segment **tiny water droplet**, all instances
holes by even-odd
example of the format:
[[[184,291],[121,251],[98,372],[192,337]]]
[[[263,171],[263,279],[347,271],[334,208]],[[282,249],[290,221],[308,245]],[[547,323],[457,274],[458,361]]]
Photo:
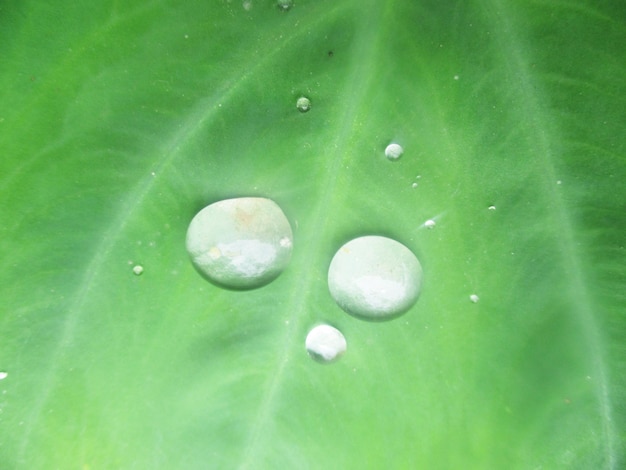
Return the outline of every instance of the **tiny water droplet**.
[[[471,302],[476,303],[480,300],[478,295],[474,294],[473,294],[469,296]]]
[[[8,377],[8,373],[3,371],[4,372],[0,372],[0,380],[2,380]]]
[[[249,11],[251,10],[253,6],[252,1],[248,0],[246,0],[243,2],[243,6],[244,10]]]
[[[454,80],[459,80],[459,75],[454,75]]]
[[[133,273],[138,276],[142,274],[144,271],[144,270],[143,266],[139,265],[135,265],[133,268]]]
[[[488,207],[488,210],[493,211],[497,210],[496,209],[496,206],[494,205],[492,205]]]
[[[278,8],[284,11],[288,11],[292,8],[294,3],[293,0],[277,0],[277,4]]]
[[[186,238],[186,248],[196,269],[210,281],[222,287],[234,289],[251,289],[263,286],[278,277],[286,267],[291,257],[293,242],[292,230],[285,215],[279,206],[270,199],[254,197],[245,197],[219,201],[204,208],[194,217],[189,226]]]
[[[412,183],[412,188],[414,188],[414,189],[418,187],[418,183]]]
[[[347,350],[347,344],[344,335],[338,330],[332,326],[323,324],[317,326],[310,330],[306,338],[305,345],[307,351],[312,358],[319,362],[328,363],[337,359]]]
[[[297,109],[301,112],[304,113],[310,110],[311,106],[311,101],[307,97],[301,96],[303,97],[298,98],[296,104]]]
[[[365,236],[351,240],[338,250],[331,261],[328,274],[328,284],[331,295],[340,307],[348,313],[358,318],[377,321],[392,319],[404,313],[414,305],[420,293],[422,280],[422,268],[416,256],[404,245],[389,238],[378,236]]]
[[[403,147],[396,143],[391,143],[386,147],[385,152],[385,156],[390,160],[394,161],[400,158],[404,152]]]
[[[425,228],[432,229],[435,227],[436,223],[434,220],[430,219],[424,223]]]
[[[556,183],[557,185],[561,185],[562,183],[562,181],[561,180],[557,180]]]

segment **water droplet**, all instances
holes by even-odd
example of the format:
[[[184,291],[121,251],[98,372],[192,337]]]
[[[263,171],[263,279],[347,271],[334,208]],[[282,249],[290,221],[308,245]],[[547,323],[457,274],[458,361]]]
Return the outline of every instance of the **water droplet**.
[[[412,188],[414,188],[414,189],[418,187],[418,183],[412,183]]]
[[[474,294],[473,294],[469,296],[471,302],[476,303],[480,300],[478,295]]]
[[[139,265],[135,265],[133,268],[133,273],[138,276],[142,274],[144,270],[143,266]]]
[[[346,351],[347,345],[344,335],[337,329],[329,325],[319,325],[311,329],[306,338],[305,345],[307,351],[312,358],[320,362],[326,363],[331,362],[337,359]]]
[[[403,147],[396,143],[391,143],[386,147],[385,152],[385,156],[390,160],[394,161],[400,158],[404,152]]]
[[[377,321],[392,319],[404,313],[414,305],[420,293],[422,280],[422,268],[416,256],[405,246],[394,240],[379,236],[365,236],[352,240],[341,247],[334,256],[329,267],[328,282],[330,293],[339,306],[348,313],[359,318]]]
[[[277,0],[277,4],[278,8],[284,11],[287,11],[292,8],[294,3],[293,0]]]
[[[8,373],[6,372],[0,372],[0,380],[2,380],[8,377]]]
[[[454,80],[459,80],[459,75],[454,75]]]
[[[296,104],[297,109],[301,112],[304,113],[310,110],[311,106],[311,102],[307,97],[301,96],[303,97],[298,98]]]
[[[424,223],[425,228],[432,229],[435,227],[436,223],[434,220],[430,219]]]
[[[278,205],[270,199],[254,197],[245,197],[219,201],[204,208],[194,217],[189,226],[186,239],[186,248],[196,269],[210,281],[223,287],[235,289],[251,289],[263,286],[278,277],[288,264],[291,257],[293,242],[292,230],[285,215]]]
[[[496,209],[496,206],[494,205],[492,205],[488,207],[488,210],[493,211],[497,210]]]
[[[252,1],[248,0],[245,0],[242,5],[243,5],[244,10],[249,11],[251,10],[253,6]]]

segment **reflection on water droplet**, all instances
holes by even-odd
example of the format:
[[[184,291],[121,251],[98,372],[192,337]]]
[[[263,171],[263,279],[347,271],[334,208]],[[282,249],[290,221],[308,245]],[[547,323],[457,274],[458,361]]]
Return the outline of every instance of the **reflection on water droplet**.
[[[139,265],[135,265],[133,268],[133,273],[138,276],[142,274],[144,270],[143,266]]]
[[[8,377],[8,373],[6,372],[0,372],[0,380],[2,380]]]
[[[292,8],[293,6],[293,0],[277,0],[277,4],[278,8],[284,11],[286,11]]]
[[[404,313],[415,304],[420,293],[422,280],[422,268],[416,256],[405,246],[394,240],[379,236],[365,236],[352,240],[341,247],[334,256],[329,267],[328,282],[330,293],[339,306],[348,313],[359,318],[376,321],[392,319]]]
[[[301,112],[304,113],[310,110],[311,106],[311,102],[307,97],[301,96],[303,97],[298,98],[296,104],[297,109]]]
[[[307,351],[312,358],[320,362],[326,363],[331,362],[337,359],[346,351],[347,345],[344,335],[340,331],[333,327],[328,325],[319,325],[310,330],[306,338],[305,345]]]
[[[480,300],[478,295],[474,294],[471,294],[469,298],[470,298],[471,302],[476,303]]]
[[[251,10],[253,6],[252,1],[248,0],[246,0],[243,2],[243,6],[244,10],[249,11]]]
[[[414,188],[414,189],[418,187],[418,183],[412,183],[412,188]]]
[[[216,202],[202,209],[192,220],[187,231],[186,248],[196,269],[210,281],[223,287],[235,289],[253,289],[267,284],[280,275],[290,260],[293,242],[292,230],[284,213],[274,201],[265,198],[245,197]]]
[[[396,143],[391,143],[386,147],[385,151],[385,155],[388,159],[393,161],[398,159],[402,156],[403,152],[403,147]]]
[[[436,223],[434,220],[430,219],[424,223],[425,228],[431,229],[435,227]]]
[[[496,206],[494,205],[492,205],[488,207],[488,210],[494,211],[496,210]]]

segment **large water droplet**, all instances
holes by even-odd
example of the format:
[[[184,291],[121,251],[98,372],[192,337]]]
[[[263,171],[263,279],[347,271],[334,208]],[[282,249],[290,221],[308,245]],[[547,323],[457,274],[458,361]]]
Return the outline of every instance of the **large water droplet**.
[[[391,143],[386,147],[385,152],[385,156],[390,160],[396,160],[400,158],[404,152],[403,147],[396,143]]]
[[[2,380],[8,377],[8,373],[6,372],[0,372],[0,380]]]
[[[280,275],[290,260],[293,242],[292,230],[284,213],[274,201],[264,198],[246,197],[220,201],[205,207],[192,220],[187,231],[186,244],[187,250],[196,269],[209,280],[223,287],[235,289],[253,289],[267,284]]]
[[[328,284],[332,296],[341,308],[349,314],[364,319],[378,321],[392,319],[406,312],[416,301],[420,293],[422,280],[422,267],[415,255],[405,246],[394,240],[379,236],[366,236],[352,240],[341,247],[332,259],[328,274]]]
[[[310,330],[307,336],[305,343],[306,349],[310,356],[317,361],[326,363],[336,360],[346,351],[347,345],[345,338],[341,332],[332,326],[326,325],[319,325]]]
[[[296,104],[297,109],[301,112],[304,113],[309,111],[311,107],[311,101],[307,97],[301,96],[303,97],[298,98]]]
[[[139,265],[135,265],[133,268],[133,273],[138,276],[142,274],[144,271],[144,270],[143,266]]]

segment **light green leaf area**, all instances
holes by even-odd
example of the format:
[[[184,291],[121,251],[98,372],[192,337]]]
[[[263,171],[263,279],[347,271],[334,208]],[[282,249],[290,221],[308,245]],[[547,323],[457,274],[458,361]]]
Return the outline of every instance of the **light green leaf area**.
[[[112,1],[8,1],[0,3],[0,368],[0,464],[3,469],[504,469],[619,469],[625,464],[626,216],[626,10],[622,1],[468,0],[298,0],[285,12],[272,0]],[[268,286],[244,292],[221,289],[204,280],[192,267],[185,249],[186,226],[201,208],[220,199],[258,195],[278,202],[294,231],[293,257],[285,272]],[[337,248],[363,234],[388,236],[411,248],[425,269],[421,298],[405,315],[387,322],[367,322],[345,314],[332,299],[327,286],[327,269]],[[309,358],[303,345],[309,329],[326,322],[345,334],[348,352],[336,363],[321,364]],[[393,141],[405,148],[401,159],[389,162],[383,151]],[[301,95],[311,99],[311,110],[302,114],[295,105]]]

